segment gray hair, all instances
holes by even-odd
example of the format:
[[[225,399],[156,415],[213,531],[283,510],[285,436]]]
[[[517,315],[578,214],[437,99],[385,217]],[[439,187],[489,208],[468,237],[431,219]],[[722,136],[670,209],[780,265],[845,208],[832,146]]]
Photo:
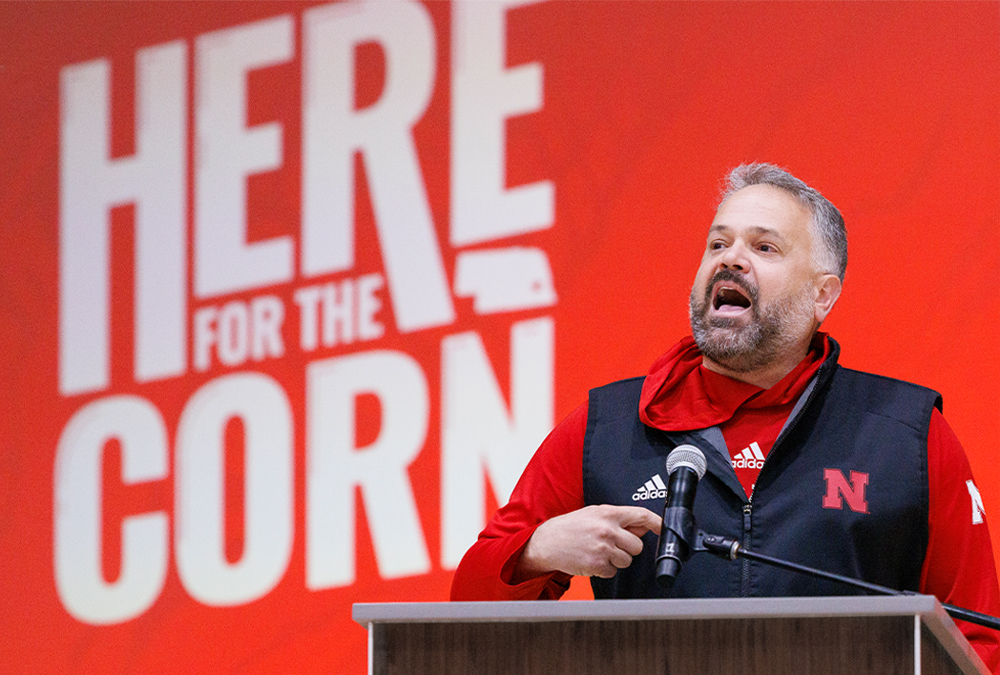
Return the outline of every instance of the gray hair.
[[[827,273],[835,273],[843,283],[847,264],[847,237],[843,217],[837,208],[819,192],[785,170],[773,164],[761,163],[739,165],[728,174],[719,203],[719,207],[734,193],[748,186],[762,184],[770,185],[788,192],[810,211],[812,216],[813,232],[819,245],[814,253],[814,262],[818,269]]]

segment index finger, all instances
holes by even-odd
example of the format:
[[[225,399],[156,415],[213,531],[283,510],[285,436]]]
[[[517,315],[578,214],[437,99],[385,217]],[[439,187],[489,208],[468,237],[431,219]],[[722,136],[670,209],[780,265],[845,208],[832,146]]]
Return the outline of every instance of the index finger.
[[[637,536],[641,536],[649,531],[659,532],[662,526],[662,519],[660,516],[646,508],[638,506],[621,506],[616,508],[616,513],[620,525]]]

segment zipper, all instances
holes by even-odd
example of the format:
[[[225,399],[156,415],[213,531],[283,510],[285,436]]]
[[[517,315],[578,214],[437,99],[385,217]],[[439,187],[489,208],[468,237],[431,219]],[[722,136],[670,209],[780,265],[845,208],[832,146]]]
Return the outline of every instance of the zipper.
[[[810,407],[817,394],[820,387],[819,378],[821,373],[817,373],[815,382],[805,402],[799,410],[795,417],[783,430],[772,446],[758,474],[758,479],[768,461],[775,451],[796,427],[802,417]],[[756,490],[752,490],[748,498],[749,503],[744,506],[744,523],[745,527],[749,527],[749,510]]]
[[[824,364],[817,373],[813,386],[805,402],[794,419],[784,429],[776,440],[764,461],[761,472],[769,459],[785,438],[792,432],[806,412],[811,406],[821,386],[820,377],[825,375],[824,380],[832,375],[826,376],[822,371],[826,364]],[[743,506],[743,540],[742,545],[744,549],[752,550],[750,546],[752,519],[752,502],[756,490],[752,490],[747,502]],[[741,593],[743,597],[750,597],[750,561],[744,558],[742,562]]]
[[[823,365],[817,373],[811,390],[803,406],[799,409],[798,413],[788,426],[784,428],[782,432],[776,440],[768,454],[768,458],[787,436],[792,432],[799,422],[802,417],[811,406],[818,393],[821,386],[820,380],[820,376],[826,374],[822,373]],[[824,382],[833,375],[824,377]],[[765,466],[767,459],[765,458]]]
[[[743,539],[742,546],[746,549],[750,548],[752,504],[753,503],[749,502],[743,505]],[[745,558],[742,561],[741,595],[744,597],[750,597],[750,561]]]

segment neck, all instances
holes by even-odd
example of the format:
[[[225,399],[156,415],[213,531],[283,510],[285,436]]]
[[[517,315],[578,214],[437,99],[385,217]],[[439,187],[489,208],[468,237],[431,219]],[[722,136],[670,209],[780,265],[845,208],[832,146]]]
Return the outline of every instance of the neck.
[[[749,383],[764,389],[769,389],[780,381],[797,366],[807,355],[812,336],[810,335],[805,341],[799,343],[771,362],[765,365],[749,371],[734,371],[723,364],[713,360],[706,356],[703,357],[703,365],[709,370],[743,382]]]

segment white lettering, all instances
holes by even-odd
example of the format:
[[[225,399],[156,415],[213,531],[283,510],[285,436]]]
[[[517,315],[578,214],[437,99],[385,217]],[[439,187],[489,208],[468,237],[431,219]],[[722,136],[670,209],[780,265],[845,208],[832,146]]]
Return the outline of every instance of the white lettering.
[[[269,357],[278,358],[284,356],[284,345],[281,333],[284,317],[284,304],[278,296],[267,295],[254,298],[250,304],[250,324],[252,331],[250,337],[250,348],[251,356],[254,361],[261,361]]]
[[[292,281],[298,244],[288,235],[250,242],[247,223],[248,177],[284,169],[284,130],[280,121],[248,126],[249,73],[295,59],[295,17],[286,15],[201,35],[195,40],[195,106],[188,110],[188,47],[180,41],[136,52],[136,153],[111,160],[110,63],[103,59],[66,67],[61,73],[59,389],[64,396],[85,393],[111,386],[111,208],[135,205],[135,378],[138,383],[184,374],[190,345],[196,372],[284,356],[284,303],[279,295],[217,300],[194,310],[188,338],[188,282],[199,300]],[[166,479],[170,475],[169,437],[162,415],[152,403],[134,396],[112,396],[85,405],[69,420],[59,440],[54,473],[54,566],[59,597],[71,615],[88,624],[128,621],[146,611],[164,590],[172,528],[177,575],[189,595],[201,604],[232,607],[269,594],[287,572],[295,539],[294,420],[289,397],[276,380],[258,373],[236,373],[213,379],[195,392],[181,412],[176,432],[173,522],[164,510],[130,515],[121,522],[121,572],[109,582],[102,569],[103,464],[109,441],[121,444],[123,485]],[[301,272],[307,277],[343,272],[355,266],[355,161],[360,156],[368,183],[384,271],[298,288],[299,344],[303,352],[385,338],[390,315],[402,333],[451,324],[456,313],[413,133],[434,92],[437,59],[434,26],[426,6],[406,0],[397,3],[353,2],[315,7],[303,13]],[[349,585],[356,579],[356,494],[362,497],[379,573],[384,579],[426,574],[432,566],[408,471],[427,441],[431,398],[426,375],[415,358],[401,352],[378,350],[312,362],[305,371],[305,575],[309,590]],[[485,523],[487,477],[503,503],[552,422],[554,391],[554,322],[547,316],[511,326],[509,406],[478,332],[447,336],[441,344],[441,566],[453,569]],[[545,229],[555,220],[552,181],[506,187],[506,121],[543,108],[542,67],[538,62],[506,68],[506,13],[523,0],[453,7],[450,243],[463,246]],[[478,315],[553,306],[557,300],[548,258],[543,249],[503,244],[504,248],[459,251],[454,258],[456,296],[473,298]],[[244,427],[244,546],[239,560],[230,563],[226,550],[226,428],[235,421]],[[359,46],[376,45],[385,59],[385,83],[377,101],[360,109],[354,98]],[[194,114],[193,279],[187,279],[187,115]],[[362,396],[377,399],[380,423],[357,423]],[[377,425],[374,441],[361,437]]]
[[[355,486],[360,487],[381,577],[390,578],[421,574],[430,571],[430,563],[407,469],[425,444],[429,419],[429,395],[426,379],[417,361],[405,354],[388,351],[372,351],[361,354],[313,362],[307,370],[306,565],[307,588],[314,590],[349,585],[355,580]],[[357,447],[355,424],[356,397],[364,392],[376,395],[381,406],[381,427],[377,438],[366,447]]]
[[[361,340],[378,339],[384,335],[384,328],[382,324],[374,319],[383,305],[375,293],[383,287],[383,280],[380,274],[372,274],[358,278],[358,335]]]
[[[355,327],[354,312],[355,284],[350,278],[338,284],[329,283],[323,287],[322,301],[323,317],[322,326],[323,346],[332,347],[338,344],[350,344],[354,341],[356,332]]]
[[[64,396],[106,389],[110,383],[110,232],[107,209],[135,201],[135,377],[140,383],[183,374],[187,360],[186,231],[186,46],[179,42],[140,50],[137,54],[136,154],[131,157],[110,160],[110,65],[105,59],[65,67],[61,74],[60,189],[60,331],[59,387]]]
[[[972,524],[982,524],[984,521],[985,509],[981,494],[971,479],[966,481],[966,485],[972,502]]]
[[[196,311],[194,317],[194,366],[197,371],[204,371],[212,366],[212,348],[216,343],[216,332],[215,327],[218,311],[216,307],[210,306]]]
[[[309,286],[295,290],[294,299],[299,308],[300,322],[299,326],[300,334],[300,348],[304,351],[314,351],[318,346],[319,305],[321,290],[319,286]]]
[[[511,331],[511,403],[509,412],[479,335],[472,332],[447,337],[442,344],[442,442],[442,567],[454,568],[485,525],[485,499],[484,468],[488,471],[499,501],[505,503],[534,451],[552,425],[554,398],[554,328],[552,319],[547,317],[514,324]]]
[[[227,366],[237,366],[241,364],[247,359],[249,341],[248,337],[249,315],[245,303],[238,301],[234,301],[224,305],[219,312],[217,323],[218,336],[217,341],[219,362]]]
[[[549,228],[554,222],[554,184],[549,180],[507,189],[506,184],[506,119],[540,110],[543,104],[542,67],[537,63],[524,64],[512,69],[506,69],[506,13],[508,8],[527,3],[520,0],[501,2],[477,3],[458,2],[453,5],[452,114],[451,127],[451,243],[457,247]]]
[[[304,12],[302,271],[308,277],[352,268],[355,254],[354,229],[354,156],[357,151],[363,157],[395,319],[400,332],[409,332],[452,323],[455,316],[443,262],[427,198],[412,129],[425,112],[433,89],[436,62],[433,24],[425,7],[409,1],[392,3],[364,2],[323,6]],[[354,98],[355,52],[358,45],[375,42],[383,52],[386,64],[383,94],[374,104],[356,111]]]
[[[300,346],[305,351],[314,351],[320,344],[327,348],[354,343],[355,340],[368,341],[383,337],[385,333],[384,325],[376,318],[384,305],[378,293],[386,285],[383,276],[377,273],[317,286],[310,286],[298,289],[294,296],[300,310]]]
[[[109,440],[118,439],[121,450],[122,483],[128,485],[164,479],[168,474],[168,445],[165,424],[158,410],[146,400],[133,396],[114,396],[83,406],[67,423],[58,443],[54,475],[54,562],[56,586],[61,602],[73,617],[85,623],[99,625],[118,623],[139,616],[154,603],[164,586],[169,560],[168,516],[160,511],[124,518],[121,530],[121,557],[119,578],[111,584],[105,581],[102,571],[102,462],[105,446]]]
[[[194,284],[196,296],[203,298],[289,281],[293,274],[293,241],[288,236],[247,244],[247,176],[280,168],[282,164],[282,127],[277,121],[246,129],[247,93],[246,78],[249,71],[290,61],[294,52],[294,21],[289,15],[202,35],[197,39],[196,148],[196,174]]]
[[[186,590],[198,601],[208,605],[223,606],[243,604],[264,596],[279,582],[288,567],[293,541],[293,438],[292,411],[287,396],[278,383],[263,374],[243,373],[217,378],[194,393],[180,417],[177,434],[175,500],[176,569]],[[224,522],[224,431],[228,421],[239,417],[245,428],[244,545],[242,559],[232,564],[226,560]]]
[[[230,367],[239,366],[251,358],[255,361],[282,357],[284,353],[284,344],[281,333],[284,317],[284,305],[279,297],[271,295],[255,297],[248,303],[236,300],[227,303],[220,308],[212,306],[201,308],[194,314],[194,362],[196,371],[204,371],[211,367],[213,347],[221,364]]]

